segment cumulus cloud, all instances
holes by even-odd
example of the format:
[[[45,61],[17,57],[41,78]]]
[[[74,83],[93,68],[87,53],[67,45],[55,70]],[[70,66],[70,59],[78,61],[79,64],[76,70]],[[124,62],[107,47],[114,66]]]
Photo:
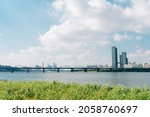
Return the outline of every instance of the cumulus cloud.
[[[150,58],[150,50],[146,50],[138,46],[137,45],[137,50],[134,52],[129,54],[130,59],[133,61],[137,61],[143,63],[144,60],[145,64],[147,61],[149,64]]]
[[[131,5],[125,8],[119,5],[113,4],[105,0],[55,0],[51,5],[50,9],[50,13],[54,14],[59,16],[58,24],[51,26],[49,30],[43,34],[40,35],[39,39],[42,45],[38,47],[32,47],[28,49],[21,50],[19,53],[11,54],[7,57],[0,58],[1,61],[5,61],[5,63],[9,63],[9,61],[14,61],[13,64],[23,64],[27,65],[36,64],[46,60],[47,63],[51,62],[55,62],[61,65],[62,64],[76,65],[79,64],[103,64],[99,62],[106,60],[95,52],[98,51],[99,47],[111,44],[112,40],[119,42],[123,40],[129,40],[131,39],[130,35],[133,31],[134,35],[138,34],[142,34],[149,31],[150,25],[150,13],[149,15],[150,7],[150,0],[136,0],[136,2],[132,0]],[[119,2],[125,2],[125,0],[119,0]],[[140,37],[137,36],[137,39],[141,39],[142,36]],[[16,58],[20,58],[16,61],[15,60]],[[124,32],[130,32],[130,34],[126,33]]]
[[[135,34],[121,33],[115,33],[112,37],[114,41],[118,42],[130,40],[140,41],[144,39],[143,38],[141,34],[137,35],[139,34],[133,35]]]
[[[129,35],[125,34],[120,34],[118,33],[113,36],[114,41],[121,42],[119,41],[128,40],[130,39]]]
[[[150,56],[150,50],[144,50],[144,49],[139,47],[139,46],[136,47],[138,48],[134,53],[130,53],[130,57],[139,57],[140,56],[141,57]]]
[[[149,23],[150,19],[150,13],[149,15],[150,6],[150,0],[132,0],[132,3],[130,8],[129,6],[126,10],[126,15],[131,18],[134,22],[131,23],[131,27],[137,32],[143,32],[141,33],[149,32],[148,30],[150,27],[150,21]]]

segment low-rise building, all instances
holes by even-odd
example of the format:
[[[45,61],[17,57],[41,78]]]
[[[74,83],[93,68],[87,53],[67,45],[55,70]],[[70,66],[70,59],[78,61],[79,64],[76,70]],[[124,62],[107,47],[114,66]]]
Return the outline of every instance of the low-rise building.
[[[139,63],[137,67],[138,68],[143,68],[143,64],[141,63]]]
[[[126,64],[125,63],[124,68],[133,68],[132,64]]]
[[[150,68],[150,64],[146,63],[144,63],[144,68]]]

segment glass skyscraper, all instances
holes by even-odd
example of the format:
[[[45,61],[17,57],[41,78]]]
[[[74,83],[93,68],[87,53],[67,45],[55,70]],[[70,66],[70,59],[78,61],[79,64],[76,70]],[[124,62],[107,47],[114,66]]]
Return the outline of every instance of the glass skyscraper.
[[[123,54],[119,55],[120,63],[120,68],[123,68],[123,60],[122,55]]]
[[[118,59],[117,48],[116,47],[112,47],[112,67],[113,69],[117,69],[118,67]]]
[[[122,63],[124,68],[124,65],[128,64],[127,56],[126,52],[122,52]]]
[[[122,55],[120,55],[120,68],[124,68],[124,65],[128,64],[127,52],[126,54],[126,52],[122,52]]]

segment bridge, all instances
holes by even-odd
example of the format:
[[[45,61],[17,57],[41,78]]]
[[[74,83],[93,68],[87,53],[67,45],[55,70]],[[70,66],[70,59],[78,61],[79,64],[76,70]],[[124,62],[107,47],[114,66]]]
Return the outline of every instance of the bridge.
[[[47,71],[55,71],[59,73],[61,71],[67,71],[65,70],[72,72],[82,71],[85,72],[91,71],[100,72],[150,72],[150,68],[120,68],[116,69],[110,68],[98,68],[82,67],[59,67],[55,68],[43,67],[20,67],[16,66],[18,67],[0,67],[0,72],[12,72],[10,73],[17,72],[27,72],[27,73],[35,71],[43,72],[43,73]]]

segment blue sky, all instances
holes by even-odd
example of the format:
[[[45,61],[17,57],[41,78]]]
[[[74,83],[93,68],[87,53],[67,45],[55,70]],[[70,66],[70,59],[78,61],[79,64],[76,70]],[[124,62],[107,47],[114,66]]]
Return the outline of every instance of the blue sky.
[[[69,65],[73,66],[77,65],[98,64],[107,64],[111,65],[111,46],[117,46],[120,54],[123,50],[128,53],[129,61],[132,62],[144,63],[146,62],[150,63],[150,49],[149,45],[150,41],[150,13],[149,15],[150,7],[150,0],[82,0],[15,0],[0,0],[0,64],[15,65],[26,65],[26,66],[39,64],[40,65],[43,61],[46,64],[55,62],[59,65]]]
[[[39,44],[39,41],[37,40],[38,36],[38,34],[42,33],[49,29],[50,25],[54,23],[48,15],[46,11],[48,8],[50,3],[49,2],[51,1],[43,0],[22,0],[24,1],[16,0],[0,0],[0,31],[2,35],[1,39],[0,40],[0,46],[2,51],[0,51],[1,54],[8,54],[11,52],[16,52],[20,49],[22,49]]]

